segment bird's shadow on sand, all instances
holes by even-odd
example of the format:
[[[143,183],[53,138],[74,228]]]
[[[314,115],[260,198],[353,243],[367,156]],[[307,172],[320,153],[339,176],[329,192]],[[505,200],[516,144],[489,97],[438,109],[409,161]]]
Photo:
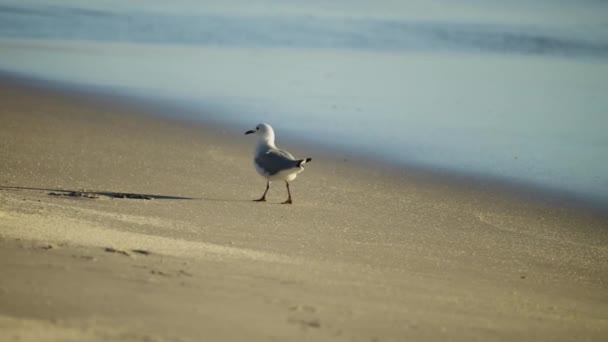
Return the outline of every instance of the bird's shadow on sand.
[[[119,192],[107,191],[85,190],[54,189],[46,188],[10,186],[0,186],[0,190],[34,191],[38,191],[47,192],[47,195],[51,196],[75,198],[99,199],[106,198],[130,199],[143,200],[200,200],[207,201],[230,202],[249,202],[252,200],[246,199],[207,198],[188,197],[168,195],[150,194]]]

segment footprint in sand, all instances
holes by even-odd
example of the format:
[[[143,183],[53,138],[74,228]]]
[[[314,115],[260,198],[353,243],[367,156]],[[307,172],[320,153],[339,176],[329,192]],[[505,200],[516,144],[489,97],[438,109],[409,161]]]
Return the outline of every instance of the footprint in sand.
[[[290,307],[288,316],[287,321],[292,324],[298,325],[304,329],[313,328],[317,329],[321,327],[321,322],[316,316],[317,309],[315,307],[308,305],[295,305]]]
[[[130,256],[132,255],[128,252],[124,250],[121,250],[110,247],[106,247],[105,249],[104,247],[104,251],[110,253],[115,253],[120,254],[126,256]]]
[[[106,247],[105,246],[104,251],[110,253],[116,253],[121,254],[127,256],[132,256],[132,253],[134,253],[147,256],[151,254],[151,252],[147,250],[141,249],[131,249],[130,251],[117,249],[112,247]]]

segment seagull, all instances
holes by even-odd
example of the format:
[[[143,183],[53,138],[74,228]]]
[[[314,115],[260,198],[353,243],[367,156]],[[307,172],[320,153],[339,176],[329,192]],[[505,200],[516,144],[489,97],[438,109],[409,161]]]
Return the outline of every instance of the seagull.
[[[254,165],[256,170],[259,174],[267,179],[266,188],[261,198],[254,201],[261,202],[266,201],[266,195],[270,188],[271,181],[278,180],[284,180],[287,188],[288,198],[281,204],[291,204],[292,200],[289,186],[289,182],[294,180],[298,174],[304,170],[303,165],[311,160],[311,158],[299,159],[295,159],[289,152],[280,149],[276,147],[274,129],[268,124],[262,123],[256,126],[255,130],[249,130],[244,134],[258,134],[258,140],[255,148],[254,157]]]

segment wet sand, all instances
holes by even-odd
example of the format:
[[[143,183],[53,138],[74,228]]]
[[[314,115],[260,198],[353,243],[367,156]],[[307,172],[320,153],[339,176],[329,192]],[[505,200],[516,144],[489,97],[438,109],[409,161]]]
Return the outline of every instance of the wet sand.
[[[0,86],[0,338],[39,341],[201,341],[405,341],[477,341],[500,340],[601,341],[608,335],[608,220],[594,211],[518,195],[518,191],[501,191],[499,187],[473,186],[474,182],[458,182],[385,166],[367,164],[346,156],[310,153],[306,146],[292,144],[278,133],[278,143],[298,156],[314,157],[292,185],[294,205],[278,205],[286,196],[284,185],[275,184],[269,194],[269,203],[251,202],[264,191],[265,181],[254,172],[251,160],[253,140],[242,133],[251,127],[222,127],[160,118],[146,114],[142,108],[89,95],[75,94],[3,80]]]

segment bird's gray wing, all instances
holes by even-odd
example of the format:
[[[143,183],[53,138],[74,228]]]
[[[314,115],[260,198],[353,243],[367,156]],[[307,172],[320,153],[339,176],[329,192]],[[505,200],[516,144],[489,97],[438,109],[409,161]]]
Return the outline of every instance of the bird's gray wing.
[[[273,149],[266,152],[256,156],[255,161],[261,168],[265,170],[268,174],[273,175],[281,171],[295,168],[298,166],[298,162],[289,152],[282,150],[277,149]]]

